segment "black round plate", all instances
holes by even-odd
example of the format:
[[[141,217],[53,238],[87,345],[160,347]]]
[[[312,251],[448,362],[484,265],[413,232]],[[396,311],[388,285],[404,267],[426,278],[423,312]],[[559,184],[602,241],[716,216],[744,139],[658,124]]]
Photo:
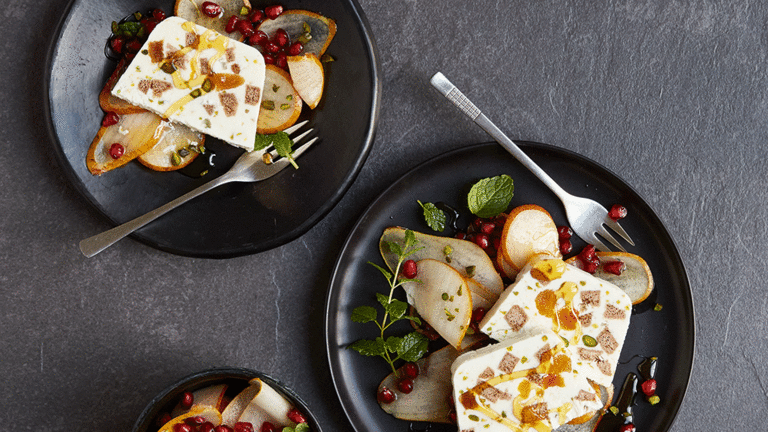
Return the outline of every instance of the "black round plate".
[[[350,320],[352,309],[362,305],[377,306],[375,292],[387,293],[387,283],[379,272],[366,261],[384,265],[378,251],[378,239],[387,226],[401,226],[427,233],[432,232],[425,224],[421,209],[417,202],[444,202],[462,212],[465,226],[470,221],[466,203],[467,193],[472,184],[482,178],[508,173],[515,181],[515,195],[510,207],[531,203],[540,205],[549,211],[557,225],[568,225],[561,203],[540,181],[494,142],[467,147],[446,153],[412,169],[379,196],[364,213],[350,234],[340,254],[331,280],[326,314],[327,346],[331,371],[338,395],[349,419],[357,431],[409,431],[409,422],[395,419],[381,410],[376,401],[377,386],[390,370],[382,358],[362,356],[346,347],[360,338],[372,339],[378,335],[376,325],[355,323]],[[523,150],[569,192],[593,199],[607,206],[618,202],[628,208],[628,216],[621,224],[637,244],[627,250],[641,256],[649,263],[656,283],[655,294],[638,306],[633,314],[614,383],[618,391],[627,373],[636,370],[642,356],[658,356],[657,380],[661,404],[653,406],[641,401],[635,409],[635,422],[638,430],[662,432],[668,430],[678,411],[689,382],[694,353],[694,312],[687,274],[673,241],[659,219],[645,202],[617,176],[589,159],[552,146],[534,143],[522,143]],[[455,425],[432,425],[429,432],[456,431]],[[410,330],[407,323],[387,334],[403,334]],[[574,251],[579,251],[585,244],[574,237]],[[663,305],[661,312],[652,310],[656,303]]]
[[[165,412],[170,412],[180,399],[182,394],[187,391],[194,391],[208,386],[222,384],[245,389],[249,380],[259,378],[288,400],[294,407],[304,414],[308,424],[313,432],[321,432],[320,425],[305,403],[296,393],[274,378],[257,371],[241,368],[214,368],[195,373],[183,378],[160,393],[150,402],[134,424],[133,432],[151,432],[157,430],[156,420]],[[255,425],[256,429],[261,425]]]
[[[363,164],[372,144],[378,115],[381,88],[380,67],[374,42],[366,19],[356,0],[293,0],[282,3],[286,9],[295,8],[311,10],[337,20],[338,31],[327,52],[336,60],[326,65],[325,95],[321,106],[306,114],[320,141],[299,160],[300,169],[286,169],[264,182],[224,185],[178,208],[134,233],[133,237],[153,247],[180,255],[223,258],[259,252],[287,243],[306,232],[332,209],[350,186]],[[216,151],[215,166],[204,178],[192,178],[179,173],[154,172],[135,162],[97,177],[90,174],[85,165],[86,153],[99,128],[103,113],[98,106],[98,94],[115,65],[105,57],[104,48],[112,22],[132,13],[158,7],[171,15],[174,2],[167,0],[73,0],[50,48],[47,83],[48,123],[58,158],[71,182],[93,206],[114,224],[123,223],[167,203],[227,170],[242,151],[209,137],[205,146]],[[263,7],[272,3],[260,0],[250,3],[255,7]]]

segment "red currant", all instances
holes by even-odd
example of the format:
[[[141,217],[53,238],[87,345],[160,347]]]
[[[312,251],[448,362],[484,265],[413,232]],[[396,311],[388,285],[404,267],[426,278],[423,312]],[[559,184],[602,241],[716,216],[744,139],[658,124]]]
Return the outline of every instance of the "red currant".
[[[402,273],[405,278],[409,279],[413,279],[417,276],[418,272],[417,263],[413,260],[408,260],[403,263],[403,268]]]
[[[405,394],[409,394],[413,390],[414,384],[412,379],[408,378],[404,378],[400,380],[399,380],[397,384],[398,390],[403,393]]]
[[[417,364],[412,362],[407,362],[409,363],[404,364],[402,368],[402,371],[404,376],[409,378],[414,379],[419,376],[419,368]]]
[[[194,401],[194,395],[188,391],[183,393],[181,398],[180,405],[183,409],[189,409],[193,405]],[[121,157],[123,150],[122,145],[115,142],[110,150],[112,154],[112,148],[115,148],[116,144],[120,147]],[[118,159],[113,154],[113,158]]]
[[[110,156],[114,159],[118,159],[123,156],[125,150],[123,146],[119,143],[114,143],[109,147],[109,152]]]
[[[387,404],[393,402],[396,398],[396,394],[386,387],[382,387],[377,394],[377,400],[381,403]]]

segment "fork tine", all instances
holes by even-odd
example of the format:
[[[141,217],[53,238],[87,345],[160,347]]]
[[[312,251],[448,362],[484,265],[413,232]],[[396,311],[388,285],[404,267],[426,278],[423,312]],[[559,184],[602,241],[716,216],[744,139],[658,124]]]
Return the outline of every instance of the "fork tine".
[[[614,246],[623,252],[627,252],[626,251],[621,245],[610,233],[605,227],[606,226],[601,225],[597,230],[597,233],[607,240]]]
[[[311,128],[309,129],[298,136],[292,139],[294,142],[296,144],[306,136],[312,132],[314,130]]]
[[[296,131],[306,124],[307,124],[309,120],[304,120],[304,121],[297,123],[290,127],[284,130],[285,133],[289,135]]]
[[[299,148],[293,152],[293,158],[297,158],[307,150],[308,150],[311,145],[317,141],[318,137],[314,137],[308,141]]]
[[[587,240],[585,240],[589,243],[593,244],[597,250],[604,252],[611,252],[611,249],[606,246],[605,245],[605,244],[601,242],[597,236],[593,234],[591,239]]]
[[[619,223],[615,221],[609,217],[605,217],[605,224],[614,230],[620,236],[631,245],[635,247],[635,244]]]

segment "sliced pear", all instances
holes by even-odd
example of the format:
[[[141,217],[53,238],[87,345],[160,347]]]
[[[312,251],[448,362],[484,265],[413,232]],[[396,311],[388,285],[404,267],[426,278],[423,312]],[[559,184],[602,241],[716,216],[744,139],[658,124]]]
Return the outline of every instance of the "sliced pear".
[[[258,390],[240,416],[237,422],[250,422],[256,427],[260,427],[266,420],[277,426],[284,427],[294,423],[286,416],[292,407],[289,402],[266,383],[258,378],[254,378],[248,384],[252,386],[258,386]]]
[[[398,376],[391,372],[379,385],[379,391],[385,386],[396,394],[396,399],[391,404],[380,403],[382,409],[396,418],[409,421],[421,421],[443,423],[451,423],[449,415],[453,407],[450,402],[452,394],[451,371],[451,365],[460,353],[451,346],[446,346],[415,362],[419,369],[419,375],[414,380],[414,387],[412,392],[407,394],[397,391],[397,385]],[[399,376],[403,373],[398,371]]]
[[[488,255],[479,246],[472,242],[448,237],[443,237],[414,232],[418,247],[422,248],[408,258],[417,261],[427,258],[434,259],[448,264],[459,272],[463,277],[472,279],[483,287],[492,295],[486,298],[494,303],[504,290],[503,282]],[[405,240],[405,228],[399,227],[390,227],[384,230],[379,244],[381,255],[392,271],[397,264],[397,256],[386,247],[386,242],[393,242],[403,245]]]
[[[497,251],[496,260],[496,266],[504,276],[510,279],[514,280],[519,270],[511,264],[504,259],[504,254],[502,250],[502,244]]]
[[[258,119],[257,132],[261,134],[271,134],[282,131],[291,126],[296,122],[300,115],[303,103],[301,98],[293,86],[291,77],[287,71],[275,65],[266,65],[266,71],[264,89],[262,93],[262,102],[259,113]]]
[[[517,207],[511,211],[507,219],[502,233],[500,249],[504,256],[504,260],[517,272],[536,254],[548,254],[557,258],[562,256],[559,249],[559,238],[556,226],[549,213],[540,206],[530,204]]]
[[[594,275],[595,276],[612,283],[625,291],[632,301],[632,304],[636,305],[647,299],[653,290],[654,286],[654,281],[650,268],[643,258],[634,254],[623,252],[595,252],[600,261],[600,263]],[[620,275],[616,275],[605,271],[603,265],[611,261],[622,261],[626,266]],[[582,268],[582,262],[575,256],[566,260],[566,263]]]
[[[308,53],[303,55],[287,57],[287,64],[294,87],[301,98],[311,109],[316,108],[322,98],[324,83],[324,72],[322,64],[316,54]]]
[[[227,388],[227,384],[220,384],[216,385],[210,386],[192,392],[194,402],[192,408],[183,408],[178,404],[171,412],[171,417],[176,417],[183,414],[196,407],[211,407],[219,411],[223,410],[224,396]]]
[[[217,426],[221,424],[222,417],[218,410],[209,406],[204,406],[193,406],[190,410],[185,413],[175,417],[166,423],[160,428],[159,432],[175,432],[175,426],[178,424],[184,423],[184,420],[191,417],[201,417],[215,426]]]
[[[434,328],[436,332],[450,344],[458,349],[468,329],[473,309],[471,293],[464,278],[459,272],[443,262],[431,259],[424,259],[417,262],[418,272],[417,278],[421,282],[408,282],[402,285],[409,302],[416,309],[420,316]]]
[[[469,278],[464,278],[472,295],[473,310],[481,307],[489,310],[498,299],[499,296],[487,291],[485,287],[473,279]]]
[[[91,174],[98,175],[124,165],[150,149],[157,143],[162,135],[161,118],[152,112],[145,112],[121,115],[117,124],[100,128],[90,147],[86,157],[86,164]],[[122,145],[125,153],[117,159],[112,158],[109,151],[114,142]]]
[[[221,424],[228,426],[233,427],[253,399],[261,389],[261,385],[258,383],[250,383],[249,386],[244,389],[232,399],[221,414]]]
[[[274,20],[267,19],[258,26],[258,30],[264,31],[271,40],[276,31],[281,28],[287,32],[291,41],[298,41],[305,32],[305,24],[309,26],[311,38],[308,42],[303,43],[304,49],[303,53],[314,53],[319,59],[324,54],[331,41],[336,33],[337,27],[335,21],[313,12],[304,10],[295,9],[284,12]]]
[[[111,92],[115,85],[126,69],[128,65],[128,63],[125,58],[122,58],[102,89],[99,96],[99,103],[101,108],[106,112],[114,112],[119,115],[146,112],[146,110],[137,106],[133,105],[126,101],[112,95]]]
[[[149,168],[158,171],[171,171],[180,169],[186,166],[194,160],[198,155],[205,142],[205,135],[181,124],[163,121],[161,125],[163,129],[161,138],[153,147],[138,157],[138,161]]]
[[[205,0],[176,0],[174,8],[174,14],[189,21],[215,31],[232,39],[242,41],[244,37],[237,31],[230,33],[225,32],[226,25],[230,17],[234,15],[243,18],[241,11],[245,8],[250,12],[251,6],[248,0],[216,0],[215,3],[219,5],[223,11],[221,16],[212,18],[205,15],[201,12],[201,6]]]

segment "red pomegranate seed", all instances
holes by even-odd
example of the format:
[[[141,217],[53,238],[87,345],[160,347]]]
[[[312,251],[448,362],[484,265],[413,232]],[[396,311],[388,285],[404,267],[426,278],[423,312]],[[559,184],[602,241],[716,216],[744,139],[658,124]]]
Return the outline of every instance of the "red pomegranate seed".
[[[178,423],[173,426],[173,432],[195,432],[195,428],[192,426],[186,423],[181,422],[183,423]]]
[[[382,387],[377,394],[377,400],[381,403],[387,404],[392,403],[396,398],[396,394],[386,387]]]
[[[306,423],[306,419],[302,413],[297,409],[296,408],[292,408],[288,411],[287,416],[291,421],[299,424],[302,423]]]
[[[583,270],[591,274],[593,274],[597,271],[598,264],[593,262],[583,262]]]
[[[121,37],[114,37],[110,39],[109,43],[112,50],[120,54],[122,54],[124,46],[125,39]]]
[[[573,233],[570,227],[566,226],[559,226],[557,229],[559,238],[562,239],[569,239],[571,238]]]
[[[235,29],[247,38],[254,34],[254,30],[253,25],[250,21],[246,20],[241,20],[239,19],[235,25]]]
[[[655,379],[648,379],[641,384],[641,388],[644,394],[648,397],[653,396],[655,393],[657,385],[657,383]]]
[[[454,237],[458,239],[462,239],[462,240],[466,238],[466,233],[462,232],[457,232]]]
[[[493,237],[492,240],[492,245],[494,250],[497,252],[501,244],[501,239],[498,237]]]
[[[259,430],[261,432],[279,432],[276,426],[269,422],[264,422]]]
[[[619,275],[625,270],[626,266],[624,262],[618,260],[606,262],[603,266],[604,271],[612,274]]]
[[[276,61],[276,65],[281,68],[287,70],[288,65],[287,64],[287,57],[284,52],[280,52],[277,56]]]
[[[597,259],[596,255],[596,251],[594,245],[588,244],[582,250],[579,254],[579,259],[586,262],[591,262]]]
[[[285,29],[279,28],[275,33],[273,40],[280,48],[285,47],[289,44],[290,40],[288,33],[284,30]]]
[[[253,9],[249,16],[249,20],[253,23],[257,23],[262,21],[265,17],[264,13],[260,10],[256,9]]]
[[[275,64],[276,62],[275,57],[270,54],[264,54],[263,56],[265,64]]]
[[[486,234],[480,233],[479,233],[475,235],[473,240],[475,244],[479,246],[484,249],[488,249],[490,242],[489,243],[489,238]]]
[[[120,118],[118,114],[114,112],[110,111],[111,112],[107,112],[102,122],[102,126],[104,127],[108,127],[116,124],[119,122]]]
[[[472,226],[479,229],[482,225],[484,223],[484,219],[478,217],[474,219],[472,223]]]
[[[623,425],[620,429],[620,432],[635,432],[636,430],[635,426],[631,423]]]
[[[157,25],[157,21],[149,19],[142,19],[141,21],[145,28],[147,34],[151,33]]]
[[[280,5],[273,5],[265,8],[264,11],[266,15],[269,19],[275,19],[280,15],[281,15],[283,11],[283,7]]]
[[[210,422],[206,421],[206,422],[199,426],[198,431],[201,432],[213,432],[214,430],[214,425]]]
[[[214,432],[234,432],[234,431],[231,427],[224,425],[219,425],[214,428]]]
[[[407,377],[413,379],[415,379],[419,374],[419,368],[417,364],[412,362],[407,362],[409,363],[404,364],[402,368],[403,374]]]
[[[236,15],[234,15],[229,18],[225,27],[225,32],[230,33],[234,32],[236,28],[237,24],[240,20],[239,19]]]
[[[413,385],[413,380],[409,378],[404,378],[400,380],[399,380],[397,384],[398,390],[403,393],[405,394],[409,394],[413,389],[414,383]]]
[[[403,263],[403,268],[402,273],[404,277],[408,279],[412,279],[416,277],[418,273],[417,263],[413,260],[408,260]]]
[[[114,159],[119,159],[124,153],[124,147],[119,143],[114,143],[109,147],[109,152],[110,156]]]
[[[479,322],[483,320],[484,317],[487,312],[485,308],[481,307],[475,308],[472,313],[471,322],[479,323]]]
[[[287,50],[289,55],[295,56],[300,54],[303,50],[303,46],[304,45],[299,42],[295,42],[289,46],[288,50]]]
[[[191,407],[193,405],[194,401],[194,397],[192,393],[188,391],[183,393],[181,398],[180,405],[182,408],[187,409]],[[112,148],[114,148],[116,144],[120,146],[121,150],[121,156],[123,151],[122,146],[117,143],[116,143],[112,145]],[[110,152],[112,152],[112,149],[110,149]],[[115,158],[113,154],[113,158]]]
[[[206,422],[206,418],[201,416],[192,416],[194,417],[189,417],[184,420],[185,423],[191,426],[197,426],[201,425]]]
[[[201,7],[201,12],[205,15],[211,18],[215,18],[220,16],[223,12],[223,9],[216,3],[209,1],[204,1]]]
[[[486,222],[480,225],[480,231],[485,234],[491,234],[494,230],[496,226],[494,223],[490,222]]]
[[[627,216],[627,209],[623,206],[618,204],[614,204],[611,208],[608,214],[609,217],[615,221],[622,219]]]
[[[126,43],[125,46],[125,50],[131,53],[136,53],[141,49],[142,45],[142,43],[137,39],[132,39]]]
[[[234,426],[234,432],[254,432],[254,428],[251,422],[236,422]]]
[[[573,247],[571,242],[567,239],[562,239],[559,246],[561,254],[566,255],[572,252]]]
[[[269,41],[264,44],[265,49],[268,53],[275,54],[280,51],[280,48],[273,42]]]
[[[265,32],[257,30],[248,38],[248,43],[253,46],[263,46],[269,39]]]
[[[159,21],[163,21],[167,17],[164,11],[160,9],[153,9],[151,13],[153,19],[159,22]]]

